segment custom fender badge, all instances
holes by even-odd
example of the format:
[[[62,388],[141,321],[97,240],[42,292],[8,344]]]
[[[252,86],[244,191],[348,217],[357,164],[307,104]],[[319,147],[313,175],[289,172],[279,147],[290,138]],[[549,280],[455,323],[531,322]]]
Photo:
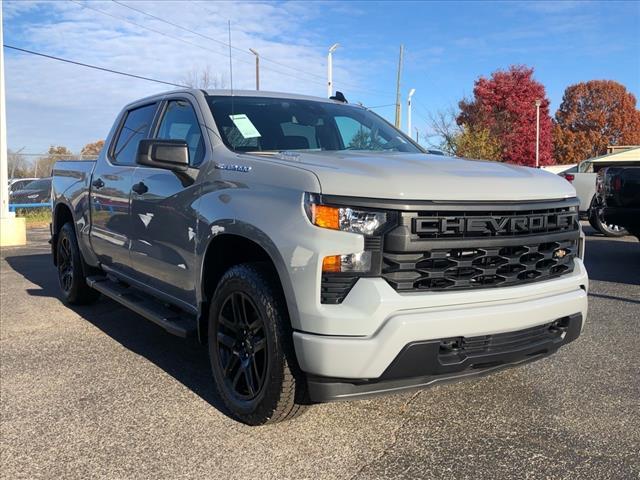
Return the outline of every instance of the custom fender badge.
[[[224,164],[215,162],[214,165],[216,169],[225,170],[236,171],[246,173],[251,171],[253,167],[249,166],[233,164]]]

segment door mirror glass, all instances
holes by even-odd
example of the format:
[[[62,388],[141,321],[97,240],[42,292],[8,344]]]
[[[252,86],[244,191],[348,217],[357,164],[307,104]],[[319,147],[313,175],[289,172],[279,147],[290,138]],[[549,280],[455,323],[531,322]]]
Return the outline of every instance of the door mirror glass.
[[[137,164],[146,166],[184,172],[188,169],[189,163],[189,151],[187,143],[183,140],[155,139],[145,139],[140,141],[137,156]]]

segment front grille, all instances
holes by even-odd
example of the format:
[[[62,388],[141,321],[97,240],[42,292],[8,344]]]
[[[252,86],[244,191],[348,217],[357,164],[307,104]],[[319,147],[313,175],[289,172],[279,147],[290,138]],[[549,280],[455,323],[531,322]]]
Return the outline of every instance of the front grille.
[[[401,213],[396,227],[384,236],[381,276],[397,291],[422,291],[485,288],[516,285],[554,278],[573,271],[575,258],[578,253],[579,226],[575,204],[562,201],[536,208],[535,204],[526,204],[504,208],[496,207],[485,210],[458,211],[444,207],[433,210]]]
[[[393,288],[400,291],[423,290],[468,289],[513,285],[552,278],[572,271],[577,250],[577,240],[564,240],[551,242],[499,247],[435,249],[428,252],[408,253],[384,253],[382,275]]]
[[[401,224],[410,227],[415,239],[438,239],[504,237],[513,237],[533,234],[544,234],[573,231],[577,225],[577,213],[572,206],[563,205],[549,208],[512,211],[499,210],[459,212],[446,210],[411,213],[405,213],[401,215]]]

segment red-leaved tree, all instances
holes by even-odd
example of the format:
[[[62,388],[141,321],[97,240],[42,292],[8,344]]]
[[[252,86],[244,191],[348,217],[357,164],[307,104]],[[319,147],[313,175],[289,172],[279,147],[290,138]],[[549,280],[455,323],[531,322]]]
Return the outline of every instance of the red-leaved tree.
[[[552,123],[549,113],[549,105],[544,86],[533,78],[533,69],[523,66],[511,66],[507,71],[500,70],[493,72],[490,78],[481,77],[475,82],[473,99],[460,101],[459,106],[461,111],[457,119],[458,124],[472,132],[486,131],[500,147],[500,160],[510,163],[535,167],[536,123],[536,100],[541,100],[540,119],[539,165],[553,164]]]

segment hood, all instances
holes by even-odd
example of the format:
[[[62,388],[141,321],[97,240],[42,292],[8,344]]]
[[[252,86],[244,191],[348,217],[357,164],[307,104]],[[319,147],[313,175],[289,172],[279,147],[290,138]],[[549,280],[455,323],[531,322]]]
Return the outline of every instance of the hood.
[[[319,180],[323,194],[391,199],[460,201],[508,201],[557,199],[575,197],[576,193],[572,185],[563,178],[540,169],[520,167],[502,163],[476,160],[467,160],[439,155],[397,153],[343,152],[296,152],[288,156],[302,167],[315,173]]]

